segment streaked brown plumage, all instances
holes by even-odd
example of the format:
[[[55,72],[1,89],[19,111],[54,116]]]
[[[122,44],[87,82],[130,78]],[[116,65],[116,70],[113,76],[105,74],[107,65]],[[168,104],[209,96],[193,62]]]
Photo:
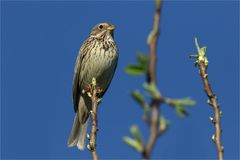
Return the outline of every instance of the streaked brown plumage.
[[[83,92],[84,88],[92,82],[92,78],[95,77],[97,81],[97,86],[101,88],[104,95],[111,81],[115,71],[117,65],[118,57],[118,51],[115,43],[113,37],[114,25],[107,23],[100,23],[93,28],[89,37],[83,44],[81,47],[76,61],[72,86],[73,101],[75,113],[75,117],[72,129],[71,134],[68,141],[68,146],[71,147],[75,145],[81,150],[83,150],[85,146],[85,140],[86,136],[87,124],[88,115],[91,109],[92,105],[91,100],[86,93]]]

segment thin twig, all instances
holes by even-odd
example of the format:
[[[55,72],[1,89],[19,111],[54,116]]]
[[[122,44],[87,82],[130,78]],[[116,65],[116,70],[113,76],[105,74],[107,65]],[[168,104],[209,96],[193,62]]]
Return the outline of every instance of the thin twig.
[[[150,123],[148,123],[150,127],[150,135],[148,139],[148,141],[144,148],[142,153],[143,159],[149,159],[150,157],[150,155],[160,133],[161,133],[158,126],[159,126],[159,104],[152,104],[151,107],[151,113],[152,111],[151,119]]]
[[[150,51],[150,55],[149,64],[147,75],[147,80],[149,83],[153,83],[156,84],[156,74],[155,76],[156,70],[156,55],[157,43],[159,35],[159,31],[160,17],[161,6],[161,2],[162,1],[158,0],[156,2],[155,14],[154,15],[153,29],[150,35],[148,42],[149,47]]]
[[[215,133],[212,139],[216,145],[218,155],[218,159],[221,160],[225,159],[224,158],[223,147],[221,141],[221,128],[220,121],[221,113],[219,107],[218,100],[217,102],[217,97],[213,92],[211,88],[210,84],[207,77],[207,71],[206,73],[207,67],[204,62],[201,61],[198,63],[200,71],[200,75],[202,79],[204,85],[204,89],[209,99],[209,104],[213,107],[214,113],[214,117],[212,120],[213,123],[215,127]]]
[[[198,54],[196,55],[192,55],[189,57],[196,58],[198,59],[195,61],[195,65],[198,65],[200,71],[200,75],[202,79],[204,87],[205,92],[208,97],[208,104],[212,106],[213,108],[214,113],[214,117],[210,117],[210,119],[214,125],[215,127],[215,134],[213,134],[212,139],[216,146],[218,158],[219,160],[223,160],[224,159],[224,155],[223,148],[221,140],[221,133],[222,131],[220,123],[221,112],[219,106],[217,99],[217,97],[213,92],[210,84],[208,80],[207,68],[208,66],[208,60],[205,54],[206,54],[206,47],[204,47],[200,48],[196,38],[195,39],[195,44],[198,51]]]
[[[156,0],[156,5],[154,17],[153,29],[148,40],[148,43],[150,51],[150,56],[148,69],[147,76],[146,74],[148,83],[153,85],[156,86],[156,56],[157,42],[159,35],[160,11],[162,11],[161,10],[160,0]],[[150,128],[150,133],[147,144],[144,147],[142,154],[143,159],[149,159],[153,148],[156,142],[160,132],[159,131],[159,108],[160,104],[156,96],[156,100],[153,96],[152,101],[150,105],[151,113],[151,119],[149,124]]]

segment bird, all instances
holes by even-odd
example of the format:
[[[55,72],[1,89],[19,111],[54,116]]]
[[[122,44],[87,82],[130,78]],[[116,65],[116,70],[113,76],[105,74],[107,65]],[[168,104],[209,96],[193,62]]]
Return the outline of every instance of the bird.
[[[100,23],[94,26],[88,38],[85,40],[80,48],[76,61],[74,70],[74,74],[72,84],[72,97],[74,108],[75,116],[72,128],[71,133],[68,140],[68,147],[76,146],[80,150],[84,150],[86,137],[89,114],[92,108],[92,103],[91,99],[85,91],[85,88],[91,84],[93,78],[95,78],[97,83],[97,87],[101,88],[101,98],[107,90],[111,82],[115,72],[117,66],[118,60],[118,49],[116,44],[114,40],[114,33],[115,27],[113,24],[104,22],[105,23]]]

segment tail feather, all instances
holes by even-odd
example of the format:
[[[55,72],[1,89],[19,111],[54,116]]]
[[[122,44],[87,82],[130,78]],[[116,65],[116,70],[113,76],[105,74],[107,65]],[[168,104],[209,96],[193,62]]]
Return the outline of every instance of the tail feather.
[[[80,131],[81,129],[79,136],[78,135],[78,140],[77,145],[78,149],[83,150],[84,150],[85,146],[86,134],[87,132],[88,120],[82,125]]]
[[[78,114],[77,112],[74,119],[74,121],[72,129],[70,136],[68,140],[68,147],[72,147],[76,145],[80,150],[84,150],[85,146],[85,141],[86,137],[87,127],[88,121],[86,121],[81,127],[80,124]]]
[[[72,146],[76,145],[79,135],[80,129],[80,124],[78,116],[78,113],[76,113],[75,116],[71,132],[70,136],[68,140],[68,147],[74,147]]]
[[[72,129],[70,136],[68,140],[68,147],[72,147],[76,145],[80,150],[84,150],[85,146],[86,132],[87,132],[88,118],[89,107],[86,106],[91,106],[91,100],[88,100],[88,98],[85,104],[85,100],[81,95],[80,98],[78,106],[78,110],[75,114],[75,116]]]

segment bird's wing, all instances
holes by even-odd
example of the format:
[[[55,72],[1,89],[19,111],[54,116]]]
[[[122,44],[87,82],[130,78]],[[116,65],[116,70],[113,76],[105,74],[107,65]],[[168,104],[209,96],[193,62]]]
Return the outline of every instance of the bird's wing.
[[[75,65],[74,74],[72,84],[72,93],[73,99],[74,109],[75,113],[78,109],[78,105],[80,97],[80,92],[81,94],[79,82],[80,78],[80,68],[81,64],[80,57],[80,53],[79,51]]]
[[[74,75],[72,83],[72,92],[74,108],[74,111],[77,112],[81,93],[82,92],[81,89],[82,80],[81,75],[82,61],[85,55],[86,50],[85,52],[86,45],[84,44],[88,42],[86,41],[85,41],[79,51],[75,65],[74,71]]]

